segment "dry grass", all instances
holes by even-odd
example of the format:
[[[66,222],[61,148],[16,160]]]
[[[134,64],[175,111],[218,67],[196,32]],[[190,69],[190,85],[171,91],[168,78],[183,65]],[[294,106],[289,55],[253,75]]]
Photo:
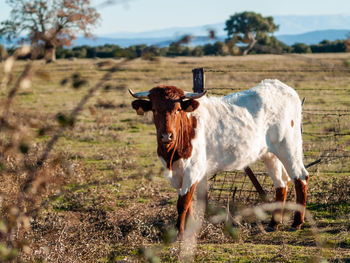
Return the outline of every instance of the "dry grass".
[[[266,78],[278,78],[296,89],[301,97],[307,97],[304,109],[304,147],[306,160],[310,161],[332,149],[339,154],[348,154],[350,150],[350,136],[327,136],[349,131],[349,115],[323,117],[314,113],[347,111],[350,104],[350,75],[344,62],[350,59],[349,54],[326,54],[322,55],[270,55],[241,57],[163,58],[156,62],[140,60],[131,61],[116,72],[86,104],[75,122],[74,128],[66,129],[54,147],[46,166],[48,173],[43,177],[54,178],[46,183],[32,207],[38,208],[30,222],[30,227],[23,234],[26,248],[19,246],[19,258],[28,261],[69,262],[102,262],[169,261],[174,262],[181,258],[181,243],[166,243],[173,240],[176,214],[176,193],[162,176],[161,167],[156,155],[155,130],[150,116],[139,118],[129,106],[132,100],[127,92],[127,87],[137,91],[148,89],[160,83],[174,85],[187,90],[192,90],[192,67],[206,67],[206,85],[210,95],[220,95],[250,88]],[[345,262],[350,259],[349,181],[350,165],[347,159],[334,158],[311,168],[310,193],[313,198],[308,208],[316,219],[317,235],[325,248],[320,256],[314,235],[310,235],[310,224],[306,224],[304,230],[294,233],[287,232],[288,224],[283,225],[281,232],[266,234],[260,230],[260,220],[245,218],[239,227],[213,221],[211,216],[205,217],[197,239],[198,244],[192,255],[194,261],[295,262],[318,259],[315,254],[333,262]],[[28,146],[28,152],[24,154],[17,150],[7,154],[8,158],[1,161],[6,167],[6,172],[2,171],[0,190],[3,201],[0,208],[3,213],[10,213],[5,208],[16,195],[25,177],[23,163],[35,165],[35,156],[42,151],[49,140],[61,126],[56,117],[58,112],[67,117],[91,87],[97,84],[105,73],[110,63],[99,63],[105,60],[60,60],[56,63],[47,65],[36,62],[39,74],[33,76],[31,88],[18,90],[8,114],[10,121],[21,127],[20,135],[0,133],[2,140],[15,140]],[[72,80],[61,85],[62,79],[72,79],[73,73],[80,73],[78,80],[86,80],[85,85],[74,89]],[[212,205],[223,205],[223,210],[219,207],[210,211],[211,215],[217,215],[226,211],[226,202],[218,203],[211,199]],[[25,62],[17,62],[14,68],[13,80],[24,70]],[[230,211],[235,212],[242,204],[230,203]],[[3,87],[0,91],[1,99],[5,99],[9,91]],[[259,170],[260,163],[253,170]]]

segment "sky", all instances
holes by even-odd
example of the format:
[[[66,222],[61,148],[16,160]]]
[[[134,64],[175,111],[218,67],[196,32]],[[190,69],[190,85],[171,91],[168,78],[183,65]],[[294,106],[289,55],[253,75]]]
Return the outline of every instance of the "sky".
[[[108,34],[118,32],[140,32],[173,27],[187,27],[217,23],[226,21],[230,16],[237,12],[248,11],[252,11],[260,13],[264,16],[283,15],[335,15],[339,14],[350,15],[350,0],[295,0],[291,1],[281,0],[246,0],[242,1],[232,0],[113,0],[118,3],[109,5],[101,5],[108,0],[92,0],[92,5],[98,8],[102,19],[98,27],[95,28],[94,33],[98,35]],[[4,0],[0,0],[0,22],[8,18],[11,10]]]

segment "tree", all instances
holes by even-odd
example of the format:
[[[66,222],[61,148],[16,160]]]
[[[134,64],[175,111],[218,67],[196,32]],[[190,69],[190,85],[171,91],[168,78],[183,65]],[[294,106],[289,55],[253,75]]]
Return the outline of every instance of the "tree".
[[[91,36],[91,27],[95,25],[98,21],[100,16],[96,9],[90,6],[90,0],[6,0],[7,4],[12,8],[10,19],[2,22],[1,23],[0,35],[5,35],[9,39],[18,37],[22,33],[28,34],[28,38],[32,45],[44,47],[45,56],[46,62],[55,61],[56,57],[55,51],[58,46],[70,46],[73,39],[75,39],[77,34],[81,32],[87,37]]]
[[[321,53],[325,52],[329,53],[338,52],[346,52],[346,40],[334,40],[336,41],[323,40],[318,44],[310,45],[311,52],[314,53]]]
[[[0,44],[0,62],[4,60],[7,56],[7,52],[5,47],[4,46]]]
[[[253,52],[261,54],[267,53],[265,54],[272,54],[291,53],[293,50],[293,48],[287,45],[280,41],[275,37],[266,35],[265,37],[260,38],[257,42],[257,43],[253,48],[252,52]]]
[[[227,31],[229,40],[233,40],[235,43],[240,42],[249,45],[243,50],[243,55],[246,55],[254,46],[259,39],[277,30],[279,26],[274,24],[273,17],[264,17],[260,14],[253,12],[244,12],[240,13],[236,13],[227,20],[225,30]]]
[[[296,44],[292,45],[293,51],[295,53],[311,53],[311,49],[310,48],[307,44],[303,43],[294,43]]]
[[[218,41],[213,44],[207,43],[209,44],[204,45],[203,48],[204,55],[208,55],[223,56],[228,54],[228,49],[225,44],[225,43]]]

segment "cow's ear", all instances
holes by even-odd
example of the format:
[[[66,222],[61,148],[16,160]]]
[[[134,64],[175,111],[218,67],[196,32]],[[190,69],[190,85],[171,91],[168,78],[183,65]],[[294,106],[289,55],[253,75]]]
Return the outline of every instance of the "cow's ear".
[[[150,111],[152,109],[152,105],[150,101],[144,100],[135,100],[132,102],[132,106],[134,110],[135,109],[138,115],[144,115],[144,112]]]
[[[181,107],[184,111],[189,112],[191,112],[195,110],[199,107],[200,103],[196,100],[191,99],[189,100],[188,100],[181,102]]]

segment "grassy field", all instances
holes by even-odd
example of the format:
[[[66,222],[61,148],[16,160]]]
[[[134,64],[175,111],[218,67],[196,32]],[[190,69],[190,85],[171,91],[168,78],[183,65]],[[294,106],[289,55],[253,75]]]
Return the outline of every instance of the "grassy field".
[[[44,175],[51,178],[41,190],[40,195],[31,206],[38,209],[30,223],[31,227],[22,233],[26,248],[19,251],[21,258],[26,261],[69,262],[172,262],[193,260],[199,262],[350,262],[350,54],[307,55],[255,55],[239,57],[164,58],[155,61],[131,60],[114,73],[112,77],[87,103],[72,128],[67,129],[54,147],[49,159],[50,167]],[[193,254],[187,259],[183,254],[183,244],[179,242],[167,242],[174,238],[177,193],[163,177],[161,165],[156,155],[156,135],[151,115],[137,116],[130,106],[132,99],[127,90],[140,91],[149,89],[159,84],[173,85],[188,91],[192,89],[192,68],[204,67],[206,71],[206,86],[209,96],[216,96],[244,90],[257,85],[263,79],[276,78],[296,89],[300,96],[306,98],[303,116],[303,132],[305,164],[322,158],[319,164],[310,167],[309,203],[307,207],[316,221],[315,227],[308,221],[302,230],[295,232],[288,232],[292,215],[288,212],[280,232],[265,233],[260,226],[266,226],[268,219],[245,218],[241,226],[233,229],[222,223],[215,223],[212,216],[221,213],[226,205],[230,186],[218,199],[218,193],[213,190],[209,193],[210,203],[215,209],[204,218]],[[4,206],[13,202],[25,177],[24,163],[33,163],[60,125],[56,114],[67,115],[73,110],[90,87],[96,85],[113,60],[59,60],[55,63],[45,64],[39,61],[34,63],[37,73],[34,77],[31,87],[19,90],[10,108],[9,121],[18,124],[20,131],[15,139],[25,143],[28,151],[21,150],[23,155],[11,151],[5,159],[1,156],[0,213],[8,213]],[[73,74],[87,81],[81,88],[73,88],[69,80]],[[255,200],[244,203],[233,200],[230,204],[232,212],[243,206],[256,204]],[[21,74],[26,62],[16,62],[14,76]],[[217,180],[208,182],[212,186],[221,186],[224,175],[218,175]],[[0,89],[1,100],[5,101],[9,89]],[[2,146],[11,136],[0,133]],[[252,166],[253,171],[261,171],[261,163]],[[272,183],[267,179],[263,187],[270,190]],[[252,189],[251,183],[247,180],[243,186]],[[4,248],[0,245],[0,255],[5,255]],[[235,184],[229,176],[231,185]]]

